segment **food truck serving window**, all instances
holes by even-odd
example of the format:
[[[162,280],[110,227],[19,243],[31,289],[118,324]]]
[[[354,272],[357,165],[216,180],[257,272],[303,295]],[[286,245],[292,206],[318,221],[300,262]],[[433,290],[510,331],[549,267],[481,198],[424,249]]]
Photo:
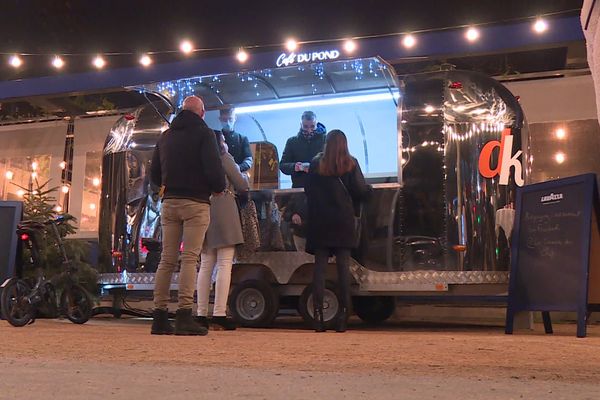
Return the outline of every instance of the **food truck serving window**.
[[[194,94],[203,97],[207,109],[206,122],[211,128],[221,129],[218,110],[228,106],[236,106],[238,119],[234,130],[247,136],[250,142],[269,142],[274,145],[280,159],[289,138],[299,133],[302,112],[309,110],[313,111],[326,130],[339,129],[347,134],[351,154],[357,158],[365,175],[369,178],[376,178],[396,182],[398,174],[398,104],[401,97],[397,81],[390,68],[378,58],[370,58],[316,63],[211,76],[195,77],[145,86],[144,90],[160,92],[178,106],[186,96]],[[278,188],[291,187],[291,177],[280,174]]]

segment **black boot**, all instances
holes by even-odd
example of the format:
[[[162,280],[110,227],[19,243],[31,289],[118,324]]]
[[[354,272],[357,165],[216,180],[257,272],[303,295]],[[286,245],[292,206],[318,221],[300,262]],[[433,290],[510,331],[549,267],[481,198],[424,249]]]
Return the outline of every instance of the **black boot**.
[[[202,336],[208,334],[208,329],[202,326],[197,322],[193,318],[191,309],[178,309],[176,313],[175,334],[176,335]]]
[[[208,329],[209,327],[208,320],[206,316],[196,316],[195,319],[195,321],[205,328]]]
[[[153,321],[151,330],[151,334],[156,335],[171,335],[175,332],[169,321],[168,316],[168,310],[155,309],[153,312]]]
[[[217,316],[215,317],[213,316],[210,323],[218,325],[225,330],[236,330],[237,327],[234,321],[226,318],[226,316]]]
[[[321,306],[322,307],[315,306],[314,309],[314,328],[315,332],[325,332],[326,330],[324,320],[323,311],[323,307]]]
[[[337,316],[336,325],[336,329],[335,327],[336,332],[346,332],[347,328],[348,312],[346,308],[342,308],[339,315]]]

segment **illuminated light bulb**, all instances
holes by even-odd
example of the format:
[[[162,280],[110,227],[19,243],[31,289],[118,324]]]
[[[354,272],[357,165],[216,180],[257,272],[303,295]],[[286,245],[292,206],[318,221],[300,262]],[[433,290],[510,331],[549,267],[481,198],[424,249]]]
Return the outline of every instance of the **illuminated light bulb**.
[[[139,61],[142,66],[147,67],[151,65],[152,64],[152,60],[150,56],[148,55],[143,55],[140,59]]]
[[[286,43],[286,47],[290,52],[294,51],[298,48],[298,44],[296,40],[292,39],[288,39]]]
[[[38,162],[34,161],[31,165],[33,171],[36,171],[39,165]]]
[[[60,161],[59,167],[64,170],[66,167],[66,163],[67,162],[63,161],[61,163]]]
[[[425,112],[429,114],[433,112],[434,112],[435,108],[433,106],[429,105],[427,105],[424,110]]]
[[[92,63],[98,69],[102,69],[106,64],[106,62],[103,57],[99,56],[98,56],[96,57],[95,57]]]
[[[9,64],[14,68],[19,68],[23,63],[22,59],[17,55],[13,55],[9,60]]]
[[[538,18],[533,25],[533,29],[536,33],[540,34],[545,32],[548,28],[548,24],[547,23],[544,19]]]
[[[479,30],[473,27],[472,27],[468,29],[465,34],[466,39],[470,42],[473,42],[479,39],[480,35]]]
[[[101,181],[99,178],[95,177],[96,178],[93,178],[92,182],[93,186],[97,186],[96,187],[100,185]]]
[[[249,56],[247,52],[242,49],[240,49],[236,55],[237,60],[241,63],[244,63],[248,60]]]
[[[180,50],[185,54],[190,54],[194,49],[193,45],[189,40],[185,40],[180,43]]]
[[[52,66],[57,69],[61,69],[64,65],[65,64],[64,60],[60,57],[56,55],[52,61]]]
[[[65,194],[69,192],[69,186],[65,185],[63,185],[61,189],[62,192],[65,193]]]
[[[554,156],[555,161],[559,164],[562,164],[566,159],[566,158],[565,154],[561,152],[557,152]]]
[[[62,207],[57,205],[57,206],[54,207],[54,211],[59,213],[62,212]]]
[[[356,50],[357,46],[355,41],[353,40],[346,40],[344,44],[344,50],[348,53],[352,53]]]
[[[409,34],[409,35],[404,36],[404,37],[402,40],[402,45],[406,48],[411,48],[415,46],[416,42],[416,40],[414,36]]]
[[[21,189],[16,192],[16,193],[18,197],[23,197],[25,195],[25,191]]]
[[[8,180],[12,180],[14,177],[14,173],[12,171],[8,170],[5,174],[5,178]]]
[[[557,139],[564,139],[566,136],[566,131],[562,128],[560,128],[555,131],[555,135]]]
[[[96,204],[92,203],[91,204],[90,202],[89,207],[91,210],[95,210],[96,208]]]

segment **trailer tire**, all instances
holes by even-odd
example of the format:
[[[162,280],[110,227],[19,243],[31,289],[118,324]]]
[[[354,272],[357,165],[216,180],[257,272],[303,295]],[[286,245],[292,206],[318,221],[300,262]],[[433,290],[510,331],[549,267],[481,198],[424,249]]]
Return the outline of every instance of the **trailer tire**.
[[[392,316],[396,307],[394,297],[388,296],[363,296],[354,298],[353,304],[356,315],[363,321],[370,324],[377,324],[386,320]]]
[[[240,326],[249,327],[266,327],[270,326],[277,315],[279,310],[279,297],[277,292],[269,282],[253,279],[243,281],[235,286],[229,298],[229,307],[232,315],[235,320]]]
[[[333,329],[335,326],[336,318],[341,311],[341,300],[336,285],[330,281],[326,281],[323,303],[323,310],[325,326],[328,329]],[[314,310],[312,297],[314,284],[311,283],[304,289],[299,299],[298,309],[302,317],[307,324],[312,327],[314,324]]]

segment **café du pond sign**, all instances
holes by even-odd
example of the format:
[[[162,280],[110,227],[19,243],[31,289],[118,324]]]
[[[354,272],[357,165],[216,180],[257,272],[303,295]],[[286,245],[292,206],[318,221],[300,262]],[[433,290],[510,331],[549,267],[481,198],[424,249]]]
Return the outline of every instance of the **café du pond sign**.
[[[303,53],[297,53],[293,52],[287,53],[283,53],[277,58],[276,62],[276,66],[279,67],[288,66],[305,63],[323,61],[334,60],[340,57],[340,53],[338,50],[326,50],[322,51],[319,51]]]

